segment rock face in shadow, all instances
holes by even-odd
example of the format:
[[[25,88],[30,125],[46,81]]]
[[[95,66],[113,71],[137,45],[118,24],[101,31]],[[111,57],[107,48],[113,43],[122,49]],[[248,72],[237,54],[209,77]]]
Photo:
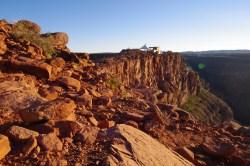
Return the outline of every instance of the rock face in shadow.
[[[109,154],[106,161],[104,165],[109,166],[121,165],[128,166],[134,165],[133,166],[139,165],[150,166],[156,165],[159,166],[193,166],[190,162],[180,156],[176,153],[167,148],[162,144],[145,133],[133,127],[126,125],[122,124],[108,130],[108,135],[106,135],[114,140],[111,146],[111,154]]]

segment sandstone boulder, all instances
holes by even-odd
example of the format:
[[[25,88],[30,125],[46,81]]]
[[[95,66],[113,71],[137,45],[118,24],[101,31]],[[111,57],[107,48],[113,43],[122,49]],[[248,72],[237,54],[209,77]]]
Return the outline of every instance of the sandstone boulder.
[[[49,89],[43,88],[39,88],[39,94],[43,97],[49,100],[55,100],[58,96],[58,92],[52,88],[47,88]]]
[[[33,81],[28,79],[27,78],[22,76],[22,79],[19,81],[6,81],[0,82],[0,110],[4,110],[8,109],[9,110],[17,113],[19,111],[27,108],[35,104],[43,102],[44,100],[39,96],[37,92],[37,88],[35,86]]]
[[[126,125],[122,124],[118,125],[114,128],[109,129],[107,133],[108,137],[114,140],[111,146],[111,154],[108,155],[107,159],[104,164],[105,165],[113,166],[118,165],[130,166],[132,165],[137,166],[135,165],[153,166],[151,165],[164,166],[189,166],[194,165],[173,151],[167,148],[156,140],[150,136],[143,132],[137,129]]]
[[[11,68],[14,69],[23,71],[23,72],[31,74],[41,78],[44,78],[49,79],[51,76],[52,67],[48,64],[42,61],[36,60],[29,58],[19,56],[16,58],[11,58],[11,60],[9,62]]]
[[[85,107],[92,108],[92,96],[88,94],[84,94],[80,96],[76,99],[78,104],[80,105],[84,105]]]
[[[76,135],[74,138],[74,139],[77,143],[78,141],[82,143],[88,144],[89,145],[93,144],[96,140],[99,130],[97,127],[88,126],[84,126]]]
[[[64,121],[59,121],[55,122],[55,127],[59,129],[60,137],[73,137],[80,129],[81,131],[82,126],[83,125],[76,121],[70,121],[66,120]]]
[[[65,62],[63,58],[59,57],[54,57],[56,58],[53,58],[50,62],[51,65],[59,68],[63,68],[65,66]]]
[[[43,134],[38,137],[38,143],[41,147],[43,150],[48,151],[61,151],[63,147],[63,145],[61,141],[54,133],[49,133],[51,134]]]
[[[35,122],[53,120],[74,120],[74,110],[76,107],[74,101],[68,98],[58,98],[58,99],[41,104],[35,107],[32,107],[28,109],[21,111],[20,112],[21,118],[26,122],[31,122],[29,123]]]
[[[63,76],[59,78],[58,77],[57,81],[59,84],[63,84],[62,85],[67,87],[68,88],[72,88],[76,90],[77,91],[79,91],[81,87],[81,85],[80,81],[68,76]]]
[[[0,134],[0,160],[4,158],[11,150],[10,142],[8,138],[8,137],[5,136]]]
[[[7,132],[7,134],[9,137],[11,139],[18,142],[26,141],[32,137],[36,137],[40,134],[38,132],[34,131],[18,126],[12,126]]]

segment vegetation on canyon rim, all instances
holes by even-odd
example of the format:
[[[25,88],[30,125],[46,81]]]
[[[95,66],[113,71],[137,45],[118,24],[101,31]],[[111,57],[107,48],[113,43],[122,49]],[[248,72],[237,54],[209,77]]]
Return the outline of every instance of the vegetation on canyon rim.
[[[52,56],[56,54],[56,51],[53,46],[53,38],[51,37],[47,37],[45,38],[41,36],[39,30],[35,29],[35,28],[30,26],[30,23],[28,23],[24,21],[19,21],[13,25],[13,27],[11,35],[18,40],[23,41],[27,41],[41,48],[42,48],[43,51],[46,57],[50,59]]]

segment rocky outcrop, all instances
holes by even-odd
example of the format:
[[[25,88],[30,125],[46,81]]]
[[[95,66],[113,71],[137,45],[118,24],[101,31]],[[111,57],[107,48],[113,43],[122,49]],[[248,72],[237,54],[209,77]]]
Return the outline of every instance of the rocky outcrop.
[[[199,77],[194,71],[188,70],[181,56],[175,53],[170,52],[161,54],[160,55],[149,52],[145,52],[138,50],[124,50],[119,54],[118,54],[112,58],[105,59],[104,63],[101,64],[101,71],[109,73],[118,79],[124,84],[131,87],[150,87],[156,88],[160,90],[167,95],[167,102],[173,104],[177,104],[179,105],[185,102],[189,94],[195,94],[199,91],[200,85]]]
[[[158,166],[170,166],[174,165],[179,166],[189,166],[193,165],[188,161],[183,158],[176,153],[167,148],[163,145],[145,133],[137,129],[127,125],[122,124],[108,130],[108,134],[107,136],[113,140],[111,147],[111,154],[108,155],[106,161],[104,165],[107,166],[115,166],[121,164],[125,166],[132,166],[130,165],[138,166],[142,165],[147,166],[157,165]]]

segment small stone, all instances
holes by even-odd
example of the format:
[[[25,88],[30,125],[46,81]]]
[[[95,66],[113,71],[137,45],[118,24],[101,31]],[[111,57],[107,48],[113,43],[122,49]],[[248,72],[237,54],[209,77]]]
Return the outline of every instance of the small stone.
[[[115,122],[114,121],[104,120],[103,121],[99,121],[98,126],[98,127],[103,128],[109,128],[115,126]]]
[[[98,126],[98,121],[94,118],[96,117],[89,117],[88,119],[91,124],[95,126]]]

